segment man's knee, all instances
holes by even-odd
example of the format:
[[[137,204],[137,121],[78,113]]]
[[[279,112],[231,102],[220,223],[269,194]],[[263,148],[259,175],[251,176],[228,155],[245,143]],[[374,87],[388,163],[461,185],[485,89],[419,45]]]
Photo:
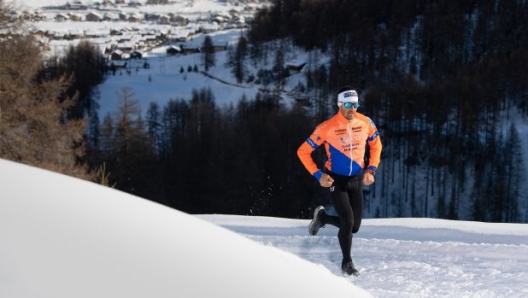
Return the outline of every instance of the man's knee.
[[[352,228],[352,233],[354,233],[354,234],[358,232],[360,228],[361,224],[361,219],[357,220],[357,217],[356,220],[354,223],[353,230]]]
[[[340,221],[341,225],[341,229],[343,229],[350,232],[353,232],[354,228],[354,223],[353,219],[341,219]]]

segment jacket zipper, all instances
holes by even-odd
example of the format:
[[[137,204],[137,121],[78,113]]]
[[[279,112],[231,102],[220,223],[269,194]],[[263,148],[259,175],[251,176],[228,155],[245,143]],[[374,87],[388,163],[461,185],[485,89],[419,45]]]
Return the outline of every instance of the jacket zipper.
[[[349,172],[348,176],[350,176],[352,175],[353,165],[353,153],[352,155],[353,144],[352,133],[351,124],[349,121],[347,124],[347,131],[349,139],[349,143],[350,147],[349,154],[350,159]]]

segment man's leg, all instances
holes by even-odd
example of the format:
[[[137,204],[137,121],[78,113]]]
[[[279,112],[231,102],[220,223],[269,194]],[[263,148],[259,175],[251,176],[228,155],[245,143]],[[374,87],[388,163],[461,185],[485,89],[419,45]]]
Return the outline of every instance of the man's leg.
[[[328,223],[334,220],[334,225],[339,228],[338,235],[340,246],[343,256],[343,261],[349,262],[351,259],[352,232],[354,225],[354,214],[351,206],[349,202],[348,191],[339,189],[335,188],[337,189],[331,195],[333,204],[338,216],[333,218],[331,216],[327,216]],[[338,222],[335,222],[337,218]]]

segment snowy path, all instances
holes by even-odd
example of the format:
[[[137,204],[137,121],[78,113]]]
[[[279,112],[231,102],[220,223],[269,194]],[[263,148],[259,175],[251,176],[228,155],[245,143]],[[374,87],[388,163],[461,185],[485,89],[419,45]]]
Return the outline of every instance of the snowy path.
[[[460,222],[460,228],[438,227],[417,228],[409,227],[413,219],[400,219],[407,224],[400,227],[391,225],[380,225],[380,221],[367,219],[354,239],[353,255],[356,266],[362,274],[358,277],[343,277],[349,279],[356,285],[377,297],[528,297],[528,225],[510,225],[519,229],[510,235],[486,231],[487,224]],[[340,270],[341,255],[336,235],[337,229],[333,227],[326,227],[315,237],[307,236],[307,220],[281,220],[269,221],[264,218],[248,218],[244,225],[230,223],[228,218],[224,219],[220,216],[200,216],[263,244],[274,246],[297,255],[314,263],[321,264],[337,275],[341,275]],[[436,223],[433,219],[415,219],[417,226],[423,225],[424,221]],[[449,221],[438,221],[439,224],[454,223]],[[394,218],[396,226],[399,220]]]

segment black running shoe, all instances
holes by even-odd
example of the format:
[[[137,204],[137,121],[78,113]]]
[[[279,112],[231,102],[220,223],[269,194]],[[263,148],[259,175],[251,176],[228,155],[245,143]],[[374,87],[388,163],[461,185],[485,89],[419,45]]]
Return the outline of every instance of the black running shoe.
[[[355,268],[353,262],[351,261],[349,262],[342,262],[342,273],[344,274],[358,276],[360,275],[359,271]]]
[[[320,228],[324,227],[324,223],[322,223],[320,217],[323,213],[326,214],[325,208],[322,206],[320,206],[315,209],[314,214],[313,220],[310,222],[309,227],[309,234],[312,236],[318,235],[317,234]]]

